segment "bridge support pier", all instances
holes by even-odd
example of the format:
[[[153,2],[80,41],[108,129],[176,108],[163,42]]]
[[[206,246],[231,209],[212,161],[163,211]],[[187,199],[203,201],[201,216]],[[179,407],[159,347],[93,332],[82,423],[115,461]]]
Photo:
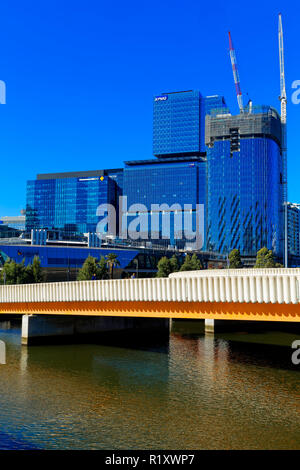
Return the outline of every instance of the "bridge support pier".
[[[151,318],[95,316],[41,315],[22,315],[22,324],[21,343],[28,346],[35,344],[40,344],[52,342],[65,342],[81,341],[96,337],[107,342],[111,340],[125,340],[129,339],[155,341],[160,338],[168,338],[169,334],[169,319]]]
[[[204,323],[205,325],[205,334],[214,334],[215,328],[215,320],[213,319],[205,319]]]
[[[221,320],[209,319],[205,319],[204,323],[205,327],[204,325],[205,334],[210,334],[235,331],[241,329],[241,322],[230,320]],[[242,324],[245,324],[245,321],[242,321]],[[253,321],[249,323],[253,323]]]

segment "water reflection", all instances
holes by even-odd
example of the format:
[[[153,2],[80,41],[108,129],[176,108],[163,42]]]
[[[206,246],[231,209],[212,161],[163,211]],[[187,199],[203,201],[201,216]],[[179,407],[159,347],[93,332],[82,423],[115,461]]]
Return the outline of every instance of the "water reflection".
[[[275,348],[269,358],[258,345],[252,347],[215,336],[204,336],[195,332],[188,336],[177,332],[171,334],[169,343],[145,348],[92,344],[24,347],[20,347],[20,329],[11,324],[8,330],[1,327],[0,336],[7,344],[7,365],[0,367],[0,448],[7,448],[118,449],[177,449],[286,448],[295,449],[300,447],[299,394],[299,371],[287,368],[281,360],[282,350]]]

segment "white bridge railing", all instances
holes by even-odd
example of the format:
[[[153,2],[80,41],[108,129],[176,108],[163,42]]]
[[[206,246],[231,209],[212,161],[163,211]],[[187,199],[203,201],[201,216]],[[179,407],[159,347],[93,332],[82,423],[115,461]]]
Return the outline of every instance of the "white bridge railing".
[[[0,286],[0,303],[35,302],[119,301],[154,301],[197,302],[226,302],[277,303],[294,304],[299,303],[299,291],[300,269],[283,269],[215,270],[208,270],[178,273],[174,273],[168,278],[157,278],[92,281],[50,283],[23,285]]]

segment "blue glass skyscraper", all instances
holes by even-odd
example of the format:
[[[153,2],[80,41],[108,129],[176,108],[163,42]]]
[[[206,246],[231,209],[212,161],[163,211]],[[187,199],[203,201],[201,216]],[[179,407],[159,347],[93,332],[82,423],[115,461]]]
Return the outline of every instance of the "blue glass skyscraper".
[[[199,154],[203,150],[202,146],[201,137],[204,132],[204,117],[203,98],[199,91],[193,90],[179,92],[167,93],[154,97],[153,114],[153,155],[158,156],[165,157],[172,154],[181,155]]]
[[[206,116],[207,173],[207,249],[225,254],[236,248],[245,256],[253,256],[263,245],[272,250],[276,255],[281,256],[283,247],[283,213],[282,209],[283,199],[282,165],[281,144],[281,122],[278,113],[273,109],[269,107],[262,109],[257,109],[253,114],[245,113],[238,116],[225,115],[216,117]]]
[[[157,159],[125,162],[123,192],[127,199],[127,205],[140,204],[145,205],[145,213],[147,217],[149,230],[160,238],[164,238],[163,219],[170,216],[170,226],[169,243],[181,246],[180,239],[184,241],[184,236],[179,229],[184,226],[184,218],[190,212],[183,207],[188,205],[192,206],[191,231],[196,232],[196,207],[200,205],[205,206],[206,198],[206,162],[204,138],[206,109],[209,114],[213,108],[225,108],[225,99],[216,95],[206,100],[197,89],[179,92],[165,93],[154,97],[153,112],[153,152]],[[179,205],[182,209],[180,220],[174,213],[168,214],[168,211],[162,211],[158,227],[154,228],[151,224],[152,204],[161,205],[165,204],[170,207],[175,204]],[[127,227],[134,215],[127,211]],[[189,229],[185,228],[187,234]]]
[[[173,155],[198,155],[205,150],[204,140],[205,122],[205,116],[214,112],[223,113],[229,112],[224,97],[219,95],[215,95],[203,97],[199,91],[195,90],[188,90],[188,91],[165,93],[158,96],[154,97],[153,112],[153,154],[158,157],[167,157]]]

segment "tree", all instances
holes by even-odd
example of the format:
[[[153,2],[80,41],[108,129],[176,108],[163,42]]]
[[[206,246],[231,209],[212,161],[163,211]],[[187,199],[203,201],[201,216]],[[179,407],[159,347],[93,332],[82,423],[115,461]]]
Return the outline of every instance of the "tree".
[[[43,275],[40,260],[38,256],[34,256],[34,258],[32,264],[29,264],[25,269],[25,282],[28,283],[41,283],[43,280]]]
[[[233,249],[229,254],[229,268],[232,269],[238,269],[243,267],[242,261],[241,260],[240,251],[237,249]]]
[[[107,263],[106,259],[102,256],[101,257],[98,265],[99,273],[99,279],[106,279],[108,276],[108,272]]]
[[[81,269],[79,270],[77,278],[78,281],[89,280],[95,279],[98,280],[104,279],[108,277],[107,261],[102,255],[98,263],[97,259],[91,256],[88,256],[83,265]]]
[[[171,265],[172,272],[178,272],[180,268],[179,265],[178,259],[176,255],[175,254],[171,257],[170,261],[170,265]]]
[[[114,267],[119,266],[120,266],[120,264],[117,258],[117,255],[113,253],[109,253],[106,257],[106,261],[108,266],[109,266],[110,278],[113,279],[113,273]]]
[[[167,277],[173,272],[172,267],[171,260],[165,256],[163,256],[159,261],[157,266],[158,270],[156,276],[157,277]]]
[[[268,250],[265,246],[257,252],[256,261],[254,268],[271,268],[278,267],[278,263],[275,262],[274,256],[272,250]]]
[[[91,280],[92,280],[94,275],[96,276],[96,279],[100,279],[99,271],[99,267],[98,267],[96,258],[92,257],[93,256],[88,256],[85,261],[81,269],[79,270],[77,278],[78,281]]]
[[[193,265],[193,270],[199,270],[203,269],[201,262],[198,258],[195,252],[192,256],[191,261],[192,267]]]
[[[185,258],[184,262],[181,267],[180,270],[181,271],[190,271],[194,270],[194,263],[193,265],[192,260],[190,256],[191,255],[186,255]]]
[[[14,284],[39,283],[43,281],[43,275],[40,260],[38,256],[35,256],[33,260],[32,264],[28,264],[25,268],[25,262],[24,258],[21,263],[17,263],[13,260],[9,259],[5,262],[2,270],[0,279],[2,284],[6,284],[10,285]]]
[[[4,264],[1,273],[1,283],[4,284],[4,283],[8,285],[18,284],[22,284],[26,282],[26,270],[24,262],[24,259],[21,263],[17,263],[13,260],[9,259],[7,259]]]

